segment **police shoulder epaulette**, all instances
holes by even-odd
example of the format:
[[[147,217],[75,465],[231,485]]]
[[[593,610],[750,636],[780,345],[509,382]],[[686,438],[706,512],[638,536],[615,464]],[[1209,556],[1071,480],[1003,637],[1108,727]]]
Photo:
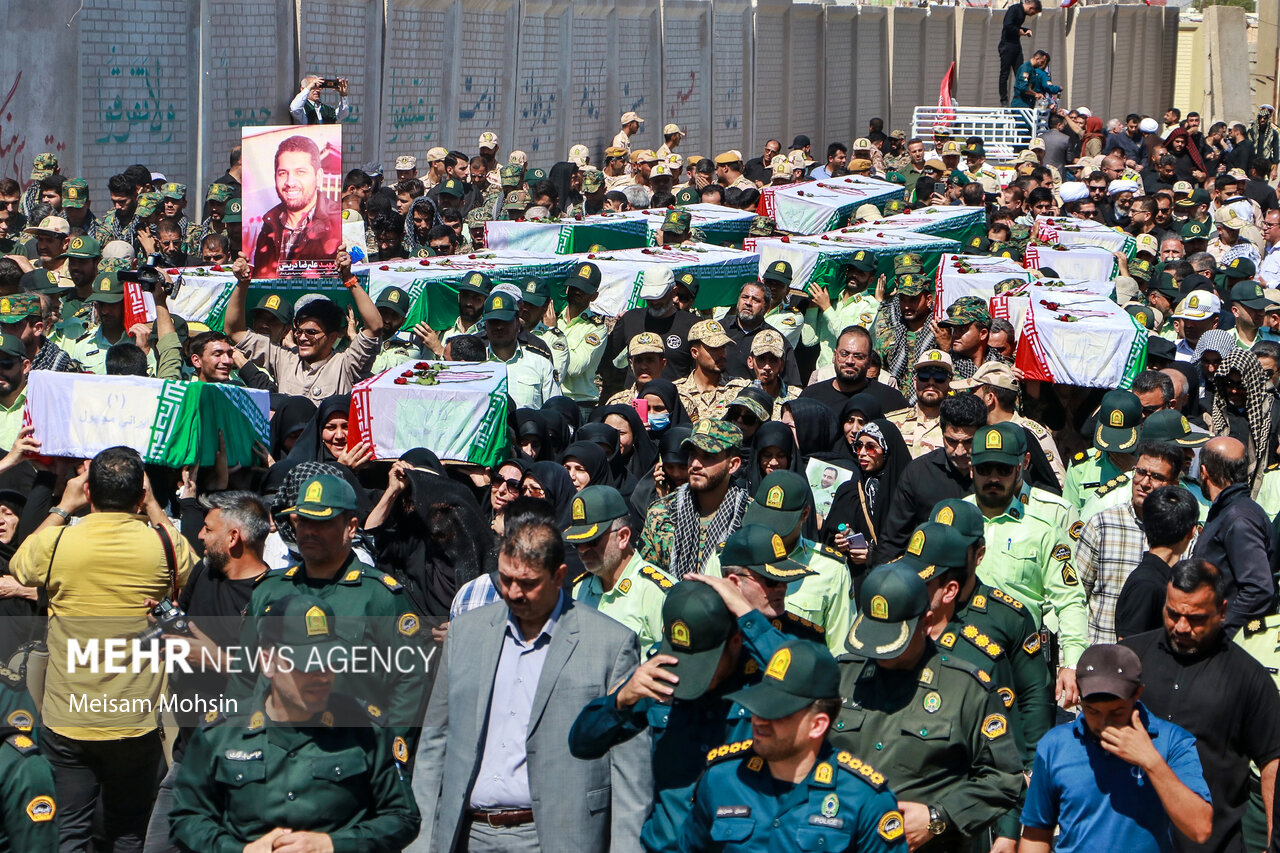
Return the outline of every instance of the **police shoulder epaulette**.
[[[380,726],[385,724],[385,712],[381,707],[371,703],[363,703],[363,707],[364,713],[368,720]]]
[[[844,554],[830,544],[823,544],[820,549],[820,553],[825,556],[844,562],[846,558]]]
[[[1084,462],[1092,457],[1092,451],[1079,451],[1072,458],[1071,463],[1073,466]]]
[[[297,565],[292,567],[273,569],[263,572],[254,579],[253,585],[255,586],[269,579],[292,578],[297,571]]]
[[[1271,464],[1267,466],[1266,471],[1268,472],[1278,470],[1280,470],[1280,461]]]
[[[980,630],[977,626],[969,624],[962,629],[961,633],[970,644],[994,660],[998,659],[1003,652],[1002,647],[993,641],[990,636]]]
[[[227,718],[224,714],[217,710],[210,710],[206,712],[201,721],[201,728],[210,728],[224,722]]]
[[[1096,491],[1096,495],[1101,496],[1109,493],[1117,488],[1126,484],[1130,478],[1130,474],[1125,472],[1101,485]]]
[[[709,766],[720,762],[726,759],[741,757],[746,753],[750,752],[753,742],[752,738],[742,741],[726,744],[709,751],[707,755],[707,762]]]
[[[6,742],[21,754],[26,755],[30,755],[39,752],[39,748],[35,741],[27,734],[17,733],[6,738]]]
[[[848,751],[842,751],[836,754],[836,762],[840,767],[861,779],[877,791],[883,791],[886,787],[886,776]]]
[[[1265,619],[1256,618],[1248,621],[1243,628],[1243,632],[1246,637],[1260,633],[1266,630]]]
[[[590,576],[591,573],[588,571],[584,571],[573,579],[572,584],[573,586],[577,586],[581,582]]]
[[[785,611],[785,618],[792,622],[801,626],[818,634],[825,634],[825,629],[821,626],[813,622],[788,611]]]
[[[0,665],[0,683],[8,684],[13,689],[22,689],[24,686],[24,681],[21,673],[4,665]]]
[[[970,675],[989,692],[996,687],[989,673],[983,669],[969,662],[951,655],[944,658],[943,665],[963,671]]]
[[[1025,610],[1024,605],[1017,599],[1001,590],[993,588],[990,593],[990,600],[998,601],[1016,610],[1021,611]]]
[[[658,570],[650,566],[643,566],[640,573],[647,579],[665,592],[670,590],[674,585],[671,579]]]

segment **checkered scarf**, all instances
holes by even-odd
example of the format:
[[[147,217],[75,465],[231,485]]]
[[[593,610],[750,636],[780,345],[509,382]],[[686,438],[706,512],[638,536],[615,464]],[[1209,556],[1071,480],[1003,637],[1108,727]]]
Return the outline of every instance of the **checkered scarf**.
[[[1256,356],[1248,350],[1232,349],[1224,354],[1216,376],[1225,377],[1233,370],[1239,371],[1246,392],[1245,415],[1249,424],[1251,447],[1248,452],[1253,461],[1251,467],[1251,495],[1256,496],[1265,472],[1270,451],[1269,440],[1271,428],[1272,398],[1268,391],[1269,383]],[[1230,428],[1226,408],[1228,404],[1224,394],[1219,390],[1215,392],[1211,416],[1212,433],[1216,436],[1230,435]]]
[[[919,359],[923,353],[936,346],[936,339],[929,325],[925,325],[915,332],[908,330],[903,321],[898,297],[894,297],[886,302],[888,323],[893,335],[893,347],[887,368],[898,384],[899,389],[906,394],[908,405],[915,405],[915,396],[914,383],[905,381],[906,373]]]
[[[700,571],[716,546],[724,541],[739,525],[749,497],[745,488],[731,485],[722,503],[708,523],[703,534],[699,510],[688,484],[677,490],[672,515],[675,531],[669,571],[678,578],[682,578],[687,574]]]

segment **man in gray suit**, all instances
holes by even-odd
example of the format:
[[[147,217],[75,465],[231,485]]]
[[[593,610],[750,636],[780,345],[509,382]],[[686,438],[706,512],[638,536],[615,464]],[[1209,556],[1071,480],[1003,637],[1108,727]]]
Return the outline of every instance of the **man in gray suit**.
[[[624,681],[640,662],[635,633],[591,608],[577,606],[562,590],[566,569],[562,532],[542,518],[520,518],[506,533],[499,552],[498,587],[504,601],[461,614],[451,624],[425,720],[413,785],[423,815],[422,834],[411,850],[492,852],[640,853],[639,834],[653,798],[648,735],[617,746],[599,760],[577,760],[568,753],[568,731],[583,706]]]

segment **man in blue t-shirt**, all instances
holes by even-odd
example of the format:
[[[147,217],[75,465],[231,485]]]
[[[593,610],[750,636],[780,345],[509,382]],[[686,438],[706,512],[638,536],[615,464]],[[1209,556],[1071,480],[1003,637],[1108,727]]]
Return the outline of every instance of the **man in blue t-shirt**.
[[[1022,817],[1023,831],[1019,853],[1049,853],[1056,825],[1061,829],[1054,849],[1060,853],[1079,853],[1104,848],[1132,853],[1168,853],[1174,850],[1174,828],[1199,845],[1211,836],[1213,810],[1193,736],[1180,727],[1152,716],[1138,700],[1142,696],[1141,663],[1136,653],[1124,646],[1097,644],[1084,651],[1077,664],[1077,680],[1083,710],[1074,723],[1057,726],[1040,740]]]

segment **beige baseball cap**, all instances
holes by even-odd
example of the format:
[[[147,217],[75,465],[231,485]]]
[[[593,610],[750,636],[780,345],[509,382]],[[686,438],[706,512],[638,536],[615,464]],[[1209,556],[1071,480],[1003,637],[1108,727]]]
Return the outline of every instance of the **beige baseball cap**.
[[[576,144],[570,147],[568,155],[568,161],[573,163],[581,168],[587,165],[590,157],[587,146],[580,144]]]
[[[852,151],[870,151],[873,146],[869,139],[865,137],[856,138],[852,146]]]
[[[427,151],[426,158],[428,163],[443,161],[449,153],[445,147],[433,147]]]
[[[937,349],[930,349],[921,354],[919,358],[913,366],[913,369],[918,369],[922,367],[939,366],[944,366],[950,371],[954,371],[954,367],[950,354]]]
[[[683,132],[677,124],[671,123],[664,125],[662,133],[664,137],[667,136],[678,133],[683,134]]]
[[[984,385],[988,385],[1014,391],[1019,389],[1019,382],[1011,367],[1007,363],[988,361],[978,368],[972,377],[955,379],[950,383],[950,387],[955,390],[969,390]]]
[[[509,165],[525,166],[527,165],[528,159],[527,154],[521,150],[516,150],[511,152],[508,158]]]
[[[628,356],[633,357],[648,353],[663,354],[665,351],[661,337],[657,334],[652,332],[643,332],[631,338],[628,345]]]
[[[417,165],[417,158],[411,155],[401,155],[396,158],[394,168],[398,171],[403,171],[415,169]]]
[[[491,131],[485,131],[479,136],[477,145],[479,149],[496,149],[499,143],[497,134]]]
[[[756,333],[752,338],[750,349],[750,355],[757,355],[769,353],[781,358],[784,354],[784,342],[781,333],[771,328],[766,328]]]
[[[732,342],[721,324],[717,320],[709,319],[694,324],[688,333],[687,338],[690,343],[697,342],[709,347],[715,347],[726,346]]]
[[[644,123],[645,120],[632,111],[629,111],[622,114],[620,118],[620,124],[624,125],[633,122]]]

